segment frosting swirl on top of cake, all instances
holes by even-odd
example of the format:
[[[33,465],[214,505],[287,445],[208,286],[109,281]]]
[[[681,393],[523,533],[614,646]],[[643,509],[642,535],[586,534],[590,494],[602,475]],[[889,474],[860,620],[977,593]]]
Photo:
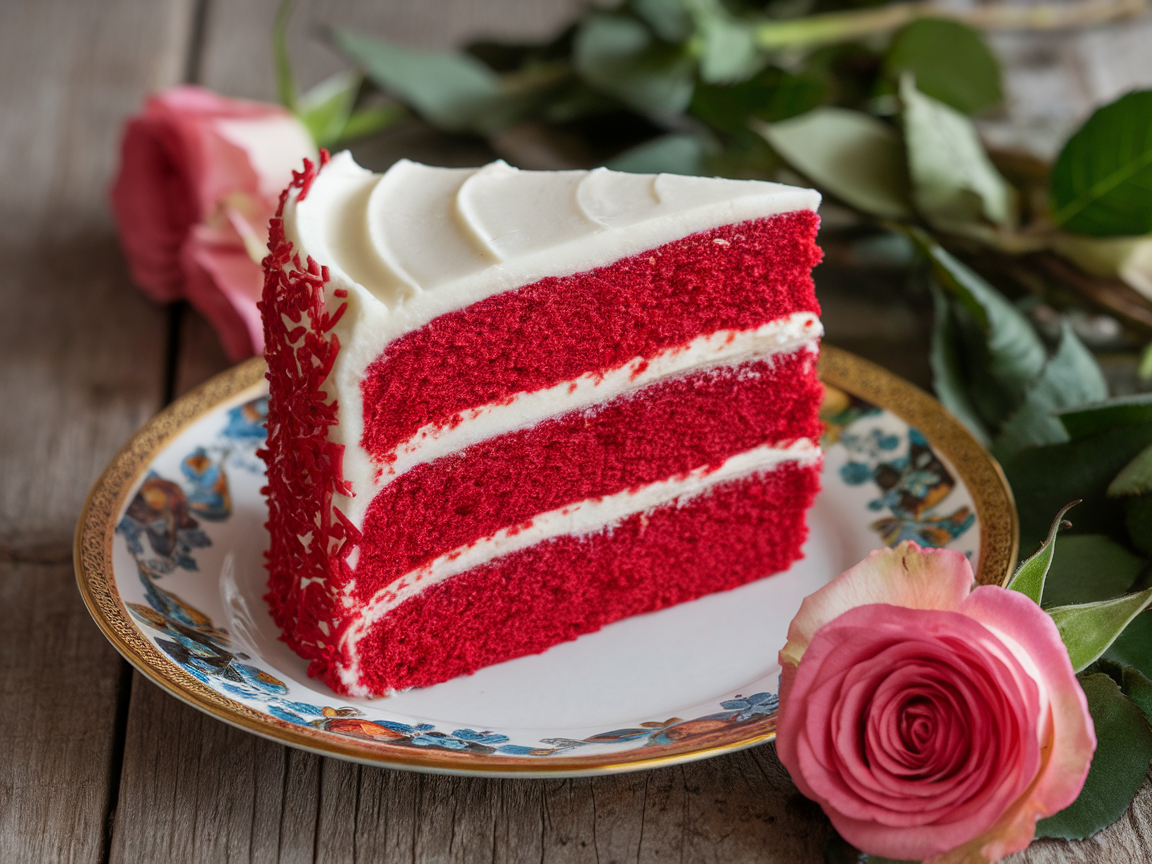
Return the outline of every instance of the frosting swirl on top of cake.
[[[543,278],[587,270],[690,234],[724,225],[802,209],[815,210],[821,197],[814,191],[772,183],[670,175],[641,175],[598,169],[590,171],[523,172],[499,161],[478,169],[435,168],[402,159],[381,175],[361,169],[346,151],[334,157],[317,178],[306,199],[286,213],[290,239],[349,283],[357,283],[388,308],[430,305],[437,315],[476,301],[486,295]],[[457,301],[429,303],[414,299],[431,292],[452,296]]]

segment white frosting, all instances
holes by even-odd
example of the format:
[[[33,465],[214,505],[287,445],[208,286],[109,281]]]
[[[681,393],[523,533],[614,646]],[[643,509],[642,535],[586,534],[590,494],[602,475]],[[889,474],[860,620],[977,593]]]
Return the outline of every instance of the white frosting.
[[[324,389],[339,402],[338,421],[329,438],[345,447],[343,472],[357,498],[338,497],[336,504],[358,527],[376,490],[380,467],[360,445],[363,429],[360,387],[366,368],[382,354],[386,344],[444,314],[541,279],[585,271],[723,225],[818,207],[817,192],[772,183],[666,175],[639,175],[608,171],[525,172],[498,162],[479,169],[433,168],[402,160],[381,176],[364,170],[346,152],[336,155],[314,180],[304,202],[291,197],[285,211],[285,232],[298,253],[330,268],[326,299],[331,310],[347,302],[346,312],[333,330],[342,345]],[[490,422],[495,431],[517,421],[514,412]],[[548,397],[526,403],[523,410],[537,412]],[[344,299],[332,296],[339,288],[348,293]],[[599,389],[594,398],[598,402],[608,391]]]
[[[783,447],[762,446],[733,456],[716,468],[701,467],[683,475],[604,497],[589,499],[538,515],[524,524],[499,530],[495,534],[454,550],[390,583],[356,611],[352,624],[341,637],[340,646],[349,664],[340,668],[341,679],[353,695],[366,696],[372,695],[360,682],[358,646],[377,622],[401,604],[436,584],[510,554],[562,536],[581,535],[608,530],[634,514],[647,512],[674,502],[680,506],[722,483],[769,471],[789,462],[804,466],[819,465],[821,453],[817,442],[802,440]],[[354,602],[346,596],[345,607],[354,608]]]

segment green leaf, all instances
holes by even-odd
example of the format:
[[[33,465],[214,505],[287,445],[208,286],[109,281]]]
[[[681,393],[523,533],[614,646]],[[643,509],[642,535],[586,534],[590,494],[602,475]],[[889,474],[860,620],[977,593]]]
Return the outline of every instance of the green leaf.
[[[631,0],[630,5],[634,12],[662,39],[671,43],[683,42],[692,34],[693,23],[683,0]]]
[[[1030,446],[1059,443],[1069,439],[1062,424],[1052,413],[1057,410],[1107,399],[1107,384],[1093,356],[1075,334],[1069,325],[1065,322],[1061,341],[1056,352],[1045,366],[1040,376],[1028,386],[1022,406],[1006,421],[992,448],[993,455],[1001,459]]]
[[[953,311],[965,349],[965,367],[969,377],[968,394],[987,425],[998,427],[1024,400],[1029,387],[1045,368],[1047,353],[1042,342],[1025,316],[977,274],[945,250],[922,230],[912,228],[907,233],[930,259],[935,277],[956,301]],[[1078,495],[1068,496],[1047,511],[1053,512]]]
[[[369,77],[379,86],[402,100],[433,125],[449,131],[463,131],[472,128],[481,116],[501,94],[500,78],[480,61],[468,54],[407,48],[344,30],[336,30],[333,35],[340,50],[365,68]]]
[[[907,219],[911,217],[908,180],[903,149],[898,133],[891,127],[870,115],[833,107],[816,109],[796,118],[773,124],[753,123],[753,128],[762,135],[784,160],[824,191],[866,213],[883,218]]]
[[[326,147],[341,138],[352,112],[363,78],[362,73],[354,69],[349,69],[329,77],[300,97],[297,104],[299,117],[311,134],[318,147]]]
[[[272,34],[272,44],[278,96],[281,103],[293,113],[297,113],[297,90],[291,64],[291,57],[287,45],[286,36],[287,26],[293,10],[295,0],[281,0],[274,23]]]
[[[584,18],[577,30],[573,47],[573,58],[576,70],[589,84],[617,98],[638,112],[660,119],[681,114],[690,103],[695,83],[695,63],[681,47],[657,41],[642,23],[632,18],[604,13],[593,13]]]
[[[1123,670],[1123,677],[1120,683],[1123,692],[1144,714],[1147,720],[1152,721],[1152,681],[1139,670],[1131,666],[1126,666]]]
[[[1051,199],[1055,224],[1071,232],[1100,237],[1141,235],[1152,232],[1152,90],[1130,93],[1096,111],[1067,143],[1057,160],[1051,176]]]
[[[820,80],[811,77],[792,74],[775,67],[769,67],[749,80],[733,86],[697,85],[690,106],[690,112],[715,128],[731,133],[746,131],[751,117],[773,123],[806,113],[825,101],[828,89]]]
[[[919,91],[966,114],[973,114],[1000,104],[1003,99],[999,64],[978,31],[956,21],[941,19],[921,19],[905,26],[895,35],[884,57],[884,74],[891,82],[898,82],[904,72],[913,72]]]
[[[403,105],[395,104],[391,104],[355,111],[350,115],[339,138],[340,141],[350,141],[376,133],[393,125],[408,114]]]
[[[1138,394],[1131,396],[1119,397],[1095,404],[1061,411],[1056,413],[1072,440],[1077,440],[1110,428],[1140,424],[1152,424],[1152,394]]]
[[[639,145],[617,156],[606,164],[608,168],[619,171],[646,174],[664,173],[688,175],[698,175],[703,173],[704,162],[708,149],[708,142],[699,136],[684,133],[665,135]]]
[[[1063,516],[1080,501],[1075,501],[1066,505],[1054,518],[1046,540],[1039,550],[1023,562],[1020,565],[1005,587],[1024,594],[1039,605],[1044,592],[1046,577],[1052,564],[1055,547],[1055,540],[1059,529],[1066,525]]]
[[[1103,601],[1049,609],[1048,613],[1055,623],[1067,648],[1074,670],[1079,672],[1099,657],[1121,633],[1131,620],[1152,602],[1152,588],[1141,592]]]
[[[1110,538],[1100,534],[1075,534],[1061,538],[1060,552],[1053,561],[1043,593],[1043,602],[1046,607],[1080,604],[1113,598],[1131,589],[1135,580],[1146,564],[1145,560],[1133,554]]]
[[[1020,519],[1022,549],[1035,549],[1042,542],[1049,528],[1049,515],[1071,500],[1082,497],[1086,502],[1076,515],[1074,533],[1100,533],[1128,542],[1124,527],[1124,508],[1119,500],[1105,498],[1107,487],[1118,471],[1147,444],[1152,433],[1152,424],[1108,429],[1068,443],[1027,449],[1002,461],[1002,465],[1013,491]]]
[[[1107,494],[1111,497],[1140,495],[1152,492],[1152,444],[1125,466],[1108,487]]]
[[[764,61],[758,50],[754,28],[750,25],[721,12],[699,16],[697,23],[697,29],[701,44],[699,60],[701,77],[705,82],[713,84],[742,81],[754,74]]]
[[[906,73],[901,80],[900,93],[903,109],[902,117],[914,198],[918,209],[933,223],[943,226],[973,222],[983,217],[999,226],[1015,222],[1013,191],[992,164],[985,151],[971,120],[951,107],[920,92],[916,87],[911,74]]]
[[[1126,499],[1124,503],[1124,520],[1125,526],[1133,545],[1140,551],[1152,556],[1152,495],[1144,495]]]
[[[1152,754],[1152,729],[1140,709],[1122,693],[1119,686],[1107,674],[1095,673],[1082,679],[1098,742],[1088,775],[1079,797],[1067,808],[1037,823],[1036,836],[1066,839],[1084,839],[1116,821],[1125,813],[1147,774]]]
[[[1152,676],[1152,613],[1145,612],[1138,615],[1125,629],[1104,654],[1104,658],[1128,667],[1133,667],[1146,676]]]
[[[934,309],[934,321],[930,353],[930,363],[933,374],[933,386],[936,394],[946,409],[964,424],[981,443],[987,445],[989,434],[968,394],[960,348],[960,339],[950,306],[943,290],[934,279],[930,283]]]

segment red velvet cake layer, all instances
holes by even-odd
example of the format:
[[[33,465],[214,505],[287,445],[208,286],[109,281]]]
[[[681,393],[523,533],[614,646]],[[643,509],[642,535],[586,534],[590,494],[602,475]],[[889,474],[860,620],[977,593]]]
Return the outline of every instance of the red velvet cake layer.
[[[660,481],[706,466],[718,466],[732,456],[762,445],[786,444],[801,438],[817,440],[822,429],[816,416],[823,392],[815,373],[815,354],[803,350],[737,366],[714,368],[657,383],[607,403],[551,419],[530,428],[489,439],[456,454],[415,467],[386,485],[373,501],[364,521],[354,597],[365,601],[390,582],[438,556],[560,507]]]
[[[560,278],[548,278],[442,316],[387,345],[384,355],[369,367],[362,384],[365,424],[362,444],[377,460],[392,462],[392,451],[426,424],[453,425],[465,409],[509,401],[517,393],[538,391],[586,373],[620,367],[637,357],[649,357],[703,335],[726,329],[748,330],[798,311],[819,312],[810,272],[822,254],[814,242],[819,218],[805,210],[700,233],[604,267]]]
[[[786,568],[798,557],[807,532],[804,516],[818,489],[818,468],[786,463],[769,473],[721,485],[679,507],[674,504],[643,514],[636,514],[608,530],[581,536],[564,536],[506,556],[432,587],[388,613],[359,643],[361,682],[376,692],[438,683],[498,662],[541,651],[625,617],[648,612],[735,587]],[[336,690],[346,690],[339,678],[329,669],[323,679]]]

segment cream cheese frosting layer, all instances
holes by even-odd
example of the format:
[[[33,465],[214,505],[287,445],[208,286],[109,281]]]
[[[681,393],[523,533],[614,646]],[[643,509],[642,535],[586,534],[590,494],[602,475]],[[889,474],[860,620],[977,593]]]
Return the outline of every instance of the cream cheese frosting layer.
[[[818,443],[801,439],[786,446],[763,446],[732,456],[716,468],[703,467],[672,478],[600,498],[590,499],[537,515],[526,523],[501,530],[490,536],[440,556],[422,567],[406,574],[379,591],[358,609],[351,625],[340,638],[340,648],[349,661],[340,671],[341,679],[354,695],[366,695],[359,686],[358,644],[370,633],[373,626],[398,606],[433,586],[499,558],[561,536],[588,534],[608,529],[631,516],[673,503],[683,504],[722,483],[773,470],[786,463],[808,466],[819,465],[822,455]],[[344,606],[351,610],[356,604],[346,596]]]
[[[428,424],[394,451],[396,459],[375,480],[372,494],[415,466],[441,457],[496,436],[532,426],[546,419],[598,404],[669,378],[714,367],[737,365],[755,358],[768,358],[803,350],[816,351],[822,330],[819,320],[814,314],[803,311],[749,330],[722,330],[698,338],[689,343],[647,358],[638,357],[623,366],[605,372],[589,373],[540,391],[517,394],[511,401],[482,406],[465,412],[459,423],[448,427]]]

